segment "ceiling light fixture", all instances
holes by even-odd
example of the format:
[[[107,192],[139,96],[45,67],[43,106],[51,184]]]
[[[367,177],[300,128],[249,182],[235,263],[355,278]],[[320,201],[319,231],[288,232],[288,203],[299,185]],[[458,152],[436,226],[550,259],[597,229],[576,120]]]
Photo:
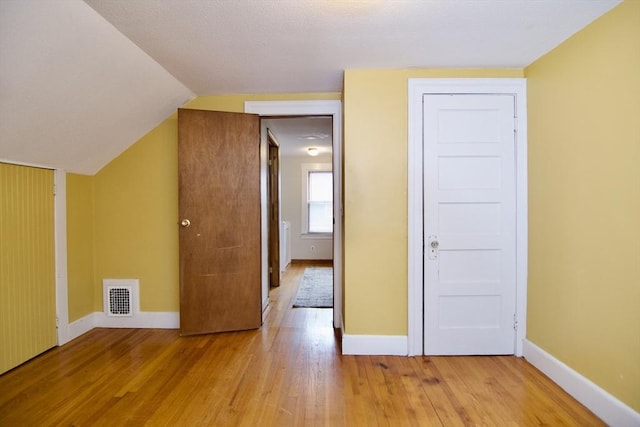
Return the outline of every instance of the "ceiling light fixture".
[[[307,149],[308,155],[312,156],[316,156],[320,153],[319,152],[318,148],[314,147],[310,147],[308,148]]]

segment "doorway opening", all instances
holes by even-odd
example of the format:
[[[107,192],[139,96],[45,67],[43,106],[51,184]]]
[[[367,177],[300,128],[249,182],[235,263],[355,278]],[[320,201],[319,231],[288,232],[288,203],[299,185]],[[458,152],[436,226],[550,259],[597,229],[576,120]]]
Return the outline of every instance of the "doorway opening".
[[[289,247],[292,261],[298,256],[308,260],[318,259],[333,260],[333,328],[342,328],[342,240],[343,218],[342,214],[341,127],[341,101],[252,101],[245,103],[245,112],[261,115],[261,152],[264,160],[265,192],[265,206],[266,204],[266,182],[268,159],[268,137],[269,129],[279,144],[280,190],[280,217],[278,221],[280,248],[279,255],[281,267],[288,262],[289,257],[286,252],[288,236],[283,235],[288,231],[292,241]],[[298,153],[304,153],[303,158],[312,159],[307,149],[320,145],[321,140],[330,138],[331,154],[324,157],[324,162],[329,164],[332,172],[332,216],[333,228],[332,233],[319,233],[309,232],[308,219],[305,229],[302,213],[286,219],[284,212],[285,196],[282,190],[283,180],[283,171],[286,166],[283,142],[284,138],[279,133],[277,120],[281,120],[281,124],[292,121],[292,125],[318,121],[327,121],[329,127],[327,131],[298,130],[299,144]],[[269,279],[268,234],[267,230],[268,218],[265,213],[263,220],[263,297],[268,299]],[[302,246],[308,253],[299,256],[294,253],[293,237],[298,235]],[[300,181],[303,174],[301,165],[296,175]],[[312,214],[319,209],[317,205],[311,207]],[[320,163],[315,159],[307,162],[311,164]],[[302,210],[303,205],[301,197],[298,203]],[[299,225],[292,224],[299,219]],[[299,187],[300,196],[303,188]]]
[[[279,285],[280,277],[293,263],[305,265],[294,307],[333,308],[333,209],[333,125],[331,116],[320,116],[262,117],[261,128],[267,132],[268,147],[268,209],[269,261],[269,289]],[[280,259],[279,265],[275,260]]]

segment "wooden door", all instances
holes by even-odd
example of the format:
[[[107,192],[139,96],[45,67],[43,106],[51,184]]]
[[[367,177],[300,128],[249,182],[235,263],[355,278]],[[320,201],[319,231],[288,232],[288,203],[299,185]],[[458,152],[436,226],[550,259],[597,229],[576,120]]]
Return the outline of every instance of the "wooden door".
[[[270,287],[276,287],[280,286],[280,237],[279,190],[279,147],[272,137],[268,136],[269,145],[268,150],[268,214],[269,252],[268,256],[269,272],[269,281]]]
[[[516,264],[515,235],[516,231],[514,97],[510,95],[424,95],[424,101],[425,207],[425,354],[437,355],[513,354],[515,349]]]
[[[261,326],[261,243],[260,204],[259,115],[180,109],[178,115],[179,199],[180,231],[179,235],[180,281],[180,331],[182,335],[253,329]]]

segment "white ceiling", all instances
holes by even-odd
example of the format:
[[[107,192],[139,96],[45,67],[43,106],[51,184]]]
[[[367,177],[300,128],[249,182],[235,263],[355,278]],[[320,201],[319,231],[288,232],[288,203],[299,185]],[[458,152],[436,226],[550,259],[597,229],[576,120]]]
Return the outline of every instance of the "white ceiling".
[[[267,127],[272,132],[280,144],[280,152],[281,156],[308,156],[307,149],[311,147],[318,148],[319,155],[330,155],[332,152],[333,134],[333,125],[331,117],[301,117],[297,118],[277,118],[263,119]]]
[[[176,108],[196,95],[82,1],[0,0],[0,160],[57,168],[88,174],[93,174],[172,113]]]
[[[354,68],[463,67],[525,67],[617,4],[618,0],[228,0],[39,0],[0,0],[0,159],[59,168],[89,174],[94,173],[195,95],[246,93],[342,92],[342,70]]]
[[[342,91],[342,70],[350,68],[463,67],[525,67],[616,4],[613,0],[407,0],[395,1],[371,0],[267,0],[201,1],[153,0],[118,1],[109,0],[85,0],[124,34],[197,94],[272,92],[307,92]]]

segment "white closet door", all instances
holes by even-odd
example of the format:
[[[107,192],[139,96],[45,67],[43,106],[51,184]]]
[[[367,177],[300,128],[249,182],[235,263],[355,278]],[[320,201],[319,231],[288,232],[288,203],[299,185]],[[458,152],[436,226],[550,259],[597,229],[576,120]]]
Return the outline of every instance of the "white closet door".
[[[425,315],[424,341],[426,355],[514,354],[515,346],[514,320],[516,303],[516,206],[515,171],[514,97],[510,95],[462,95],[424,94],[424,149]]]

